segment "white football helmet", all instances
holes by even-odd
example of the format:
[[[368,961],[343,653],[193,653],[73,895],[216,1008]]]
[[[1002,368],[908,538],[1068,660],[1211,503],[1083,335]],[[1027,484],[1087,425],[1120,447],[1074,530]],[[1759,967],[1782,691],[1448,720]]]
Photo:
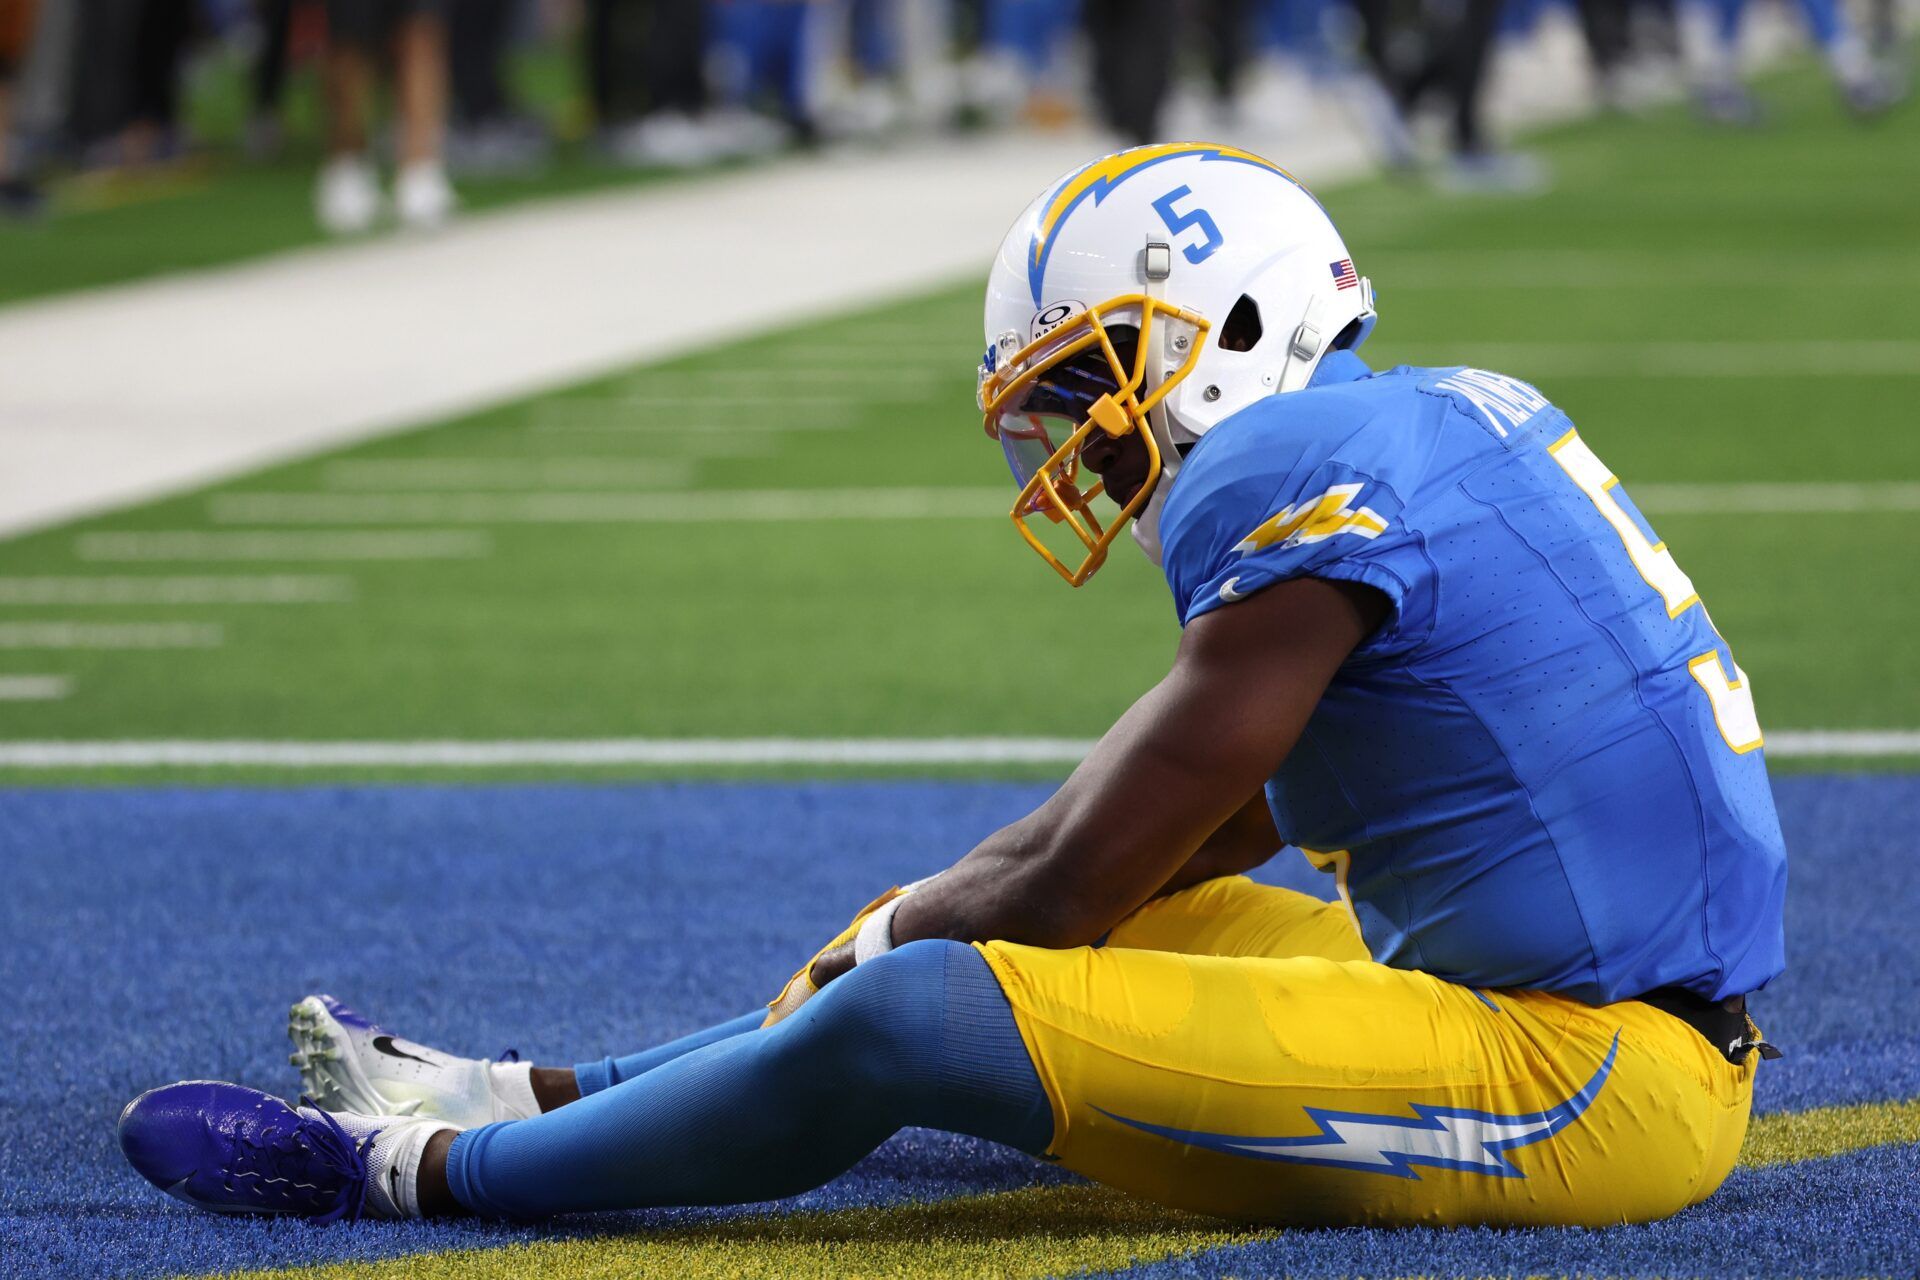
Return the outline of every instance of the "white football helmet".
[[[1304,388],[1326,350],[1358,347],[1374,323],[1373,295],[1319,202],[1283,169],[1249,152],[1219,145],[1180,143],[1138,147],[1105,157],[1056,181],[1020,215],[1001,245],[988,282],[985,311],[986,356],[979,372],[979,401],[988,434],[1000,441],[1020,492],[1011,513],[1025,540],[1074,587],[1098,570],[1121,526],[1133,519],[1135,538],[1155,561],[1159,560],[1158,516],[1185,451],[1220,421],[1263,396]],[[1080,450],[1095,429],[1116,438],[1140,430],[1151,460],[1147,480],[1104,526],[1090,508],[1103,486],[1079,487]],[[1044,517],[1078,541],[1065,546],[1077,569],[1047,546],[1033,517]]]

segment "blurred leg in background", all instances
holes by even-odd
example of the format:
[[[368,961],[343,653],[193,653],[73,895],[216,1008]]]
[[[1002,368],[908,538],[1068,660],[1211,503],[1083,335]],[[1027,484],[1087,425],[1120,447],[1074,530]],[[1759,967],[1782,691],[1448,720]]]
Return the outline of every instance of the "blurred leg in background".
[[[1178,12],[1164,0],[1089,0],[1085,14],[1092,46],[1094,97],[1104,123],[1130,146],[1148,143],[1158,138],[1160,114],[1171,83],[1177,31]]]
[[[244,141],[245,151],[252,159],[263,160],[277,156],[285,143],[281,118],[291,51],[293,0],[255,0],[255,17],[259,42],[249,81],[249,115]]]
[[[1798,0],[1810,34],[1822,54],[1846,108],[1864,119],[1880,115],[1896,103],[1902,95],[1896,79],[1875,66],[1863,36],[1851,27],[1837,0]],[[1760,111],[1744,84],[1739,47],[1746,0],[1707,0],[1708,33],[1704,38],[1706,48],[1696,54],[1696,103],[1702,115],[1715,123],[1750,126],[1760,118]]]
[[[69,129],[86,165],[103,168],[143,164],[168,155],[175,147],[179,74],[193,15],[189,0],[76,0],[76,32]]]
[[[368,230],[380,216],[382,201],[370,143],[370,119],[382,55],[391,54],[394,108],[395,212],[404,225],[427,228],[444,222],[456,204],[445,174],[442,152],[449,101],[445,27],[440,5],[431,0],[328,0],[329,43],[325,77],[328,157],[316,191],[316,212],[323,229],[338,235]]]
[[[13,117],[12,108],[15,81],[30,46],[37,0],[0,0],[0,217],[28,217],[39,213],[43,207],[40,193],[19,168],[12,140]]]
[[[970,109],[989,122],[1005,124],[1019,119],[1042,127],[1060,127],[1079,116],[1079,106],[1068,89],[1063,55],[1080,17],[1078,0],[982,0],[976,13],[980,48],[961,70],[962,97]]]
[[[545,160],[550,145],[545,127],[515,106],[506,80],[507,59],[518,27],[528,8],[524,0],[458,0],[447,15],[454,123],[447,138],[448,167],[460,173],[529,173]]]
[[[676,168],[696,167],[753,148],[738,146],[733,123],[713,114],[708,80],[709,36],[717,32],[723,43],[734,22],[732,3],[722,5],[710,14],[705,0],[588,0],[586,19],[587,81],[598,130],[607,155],[621,163]],[[777,142],[777,129],[761,130]]]

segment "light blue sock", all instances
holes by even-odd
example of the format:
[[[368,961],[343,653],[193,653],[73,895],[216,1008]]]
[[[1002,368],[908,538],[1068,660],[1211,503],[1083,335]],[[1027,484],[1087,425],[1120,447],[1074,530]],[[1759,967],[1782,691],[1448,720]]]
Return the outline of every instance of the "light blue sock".
[[[984,959],[964,944],[922,940],[854,969],[777,1026],[718,1039],[549,1114],[462,1132],[449,1149],[447,1173],[455,1198],[477,1214],[529,1218],[574,1211],[752,1202],[798,1194],[837,1176],[903,1126],[929,1126],[997,1141],[1037,1154],[1052,1141],[1051,1112],[1005,998]]]
[[[596,1062],[579,1064],[575,1068],[576,1082],[583,1097],[631,1079],[699,1048],[758,1029],[766,1017],[766,1010],[762,1008],[723,1023],[693,1033],[648,1050],[618,1058],[608,1057]]]

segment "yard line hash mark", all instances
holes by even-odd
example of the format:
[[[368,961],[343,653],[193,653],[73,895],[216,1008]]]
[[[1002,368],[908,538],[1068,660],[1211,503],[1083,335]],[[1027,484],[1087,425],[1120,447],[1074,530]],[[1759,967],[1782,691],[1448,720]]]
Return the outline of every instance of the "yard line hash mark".
[[[494,544],[489,533],[467,529],[372,529],[310,532],[172,530],[137,532],[95,532],[79,534],[72,545],[75,558],[90,562],[365,561],[457,560],[490,557]]]
[[[0,623],[0,650],[96,650],[105,651],[218,648],[225,643],[225,629],[218,624],[167,622],[93,623],[58,620],[50,621]]]
[[[337,603],[353,600],[355,583],[350,577],[326,575],[234,575],[230,576],[81,577],[29,576],[0,577],[0,605],[93,605],[158,604],[167,605]]]

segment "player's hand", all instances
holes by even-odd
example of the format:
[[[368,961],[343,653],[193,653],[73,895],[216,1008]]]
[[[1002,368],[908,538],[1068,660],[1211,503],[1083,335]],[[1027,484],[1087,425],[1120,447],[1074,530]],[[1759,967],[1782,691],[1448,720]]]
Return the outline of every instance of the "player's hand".
[[[771,1026],[795,1012],[825,984],[854,966],[853,940],[867,918],[884,905],[905,893],[906,889],[895,885],[858,912],[849,924],[795,973],[768,1007],[768,1013],[762,1025]]]

